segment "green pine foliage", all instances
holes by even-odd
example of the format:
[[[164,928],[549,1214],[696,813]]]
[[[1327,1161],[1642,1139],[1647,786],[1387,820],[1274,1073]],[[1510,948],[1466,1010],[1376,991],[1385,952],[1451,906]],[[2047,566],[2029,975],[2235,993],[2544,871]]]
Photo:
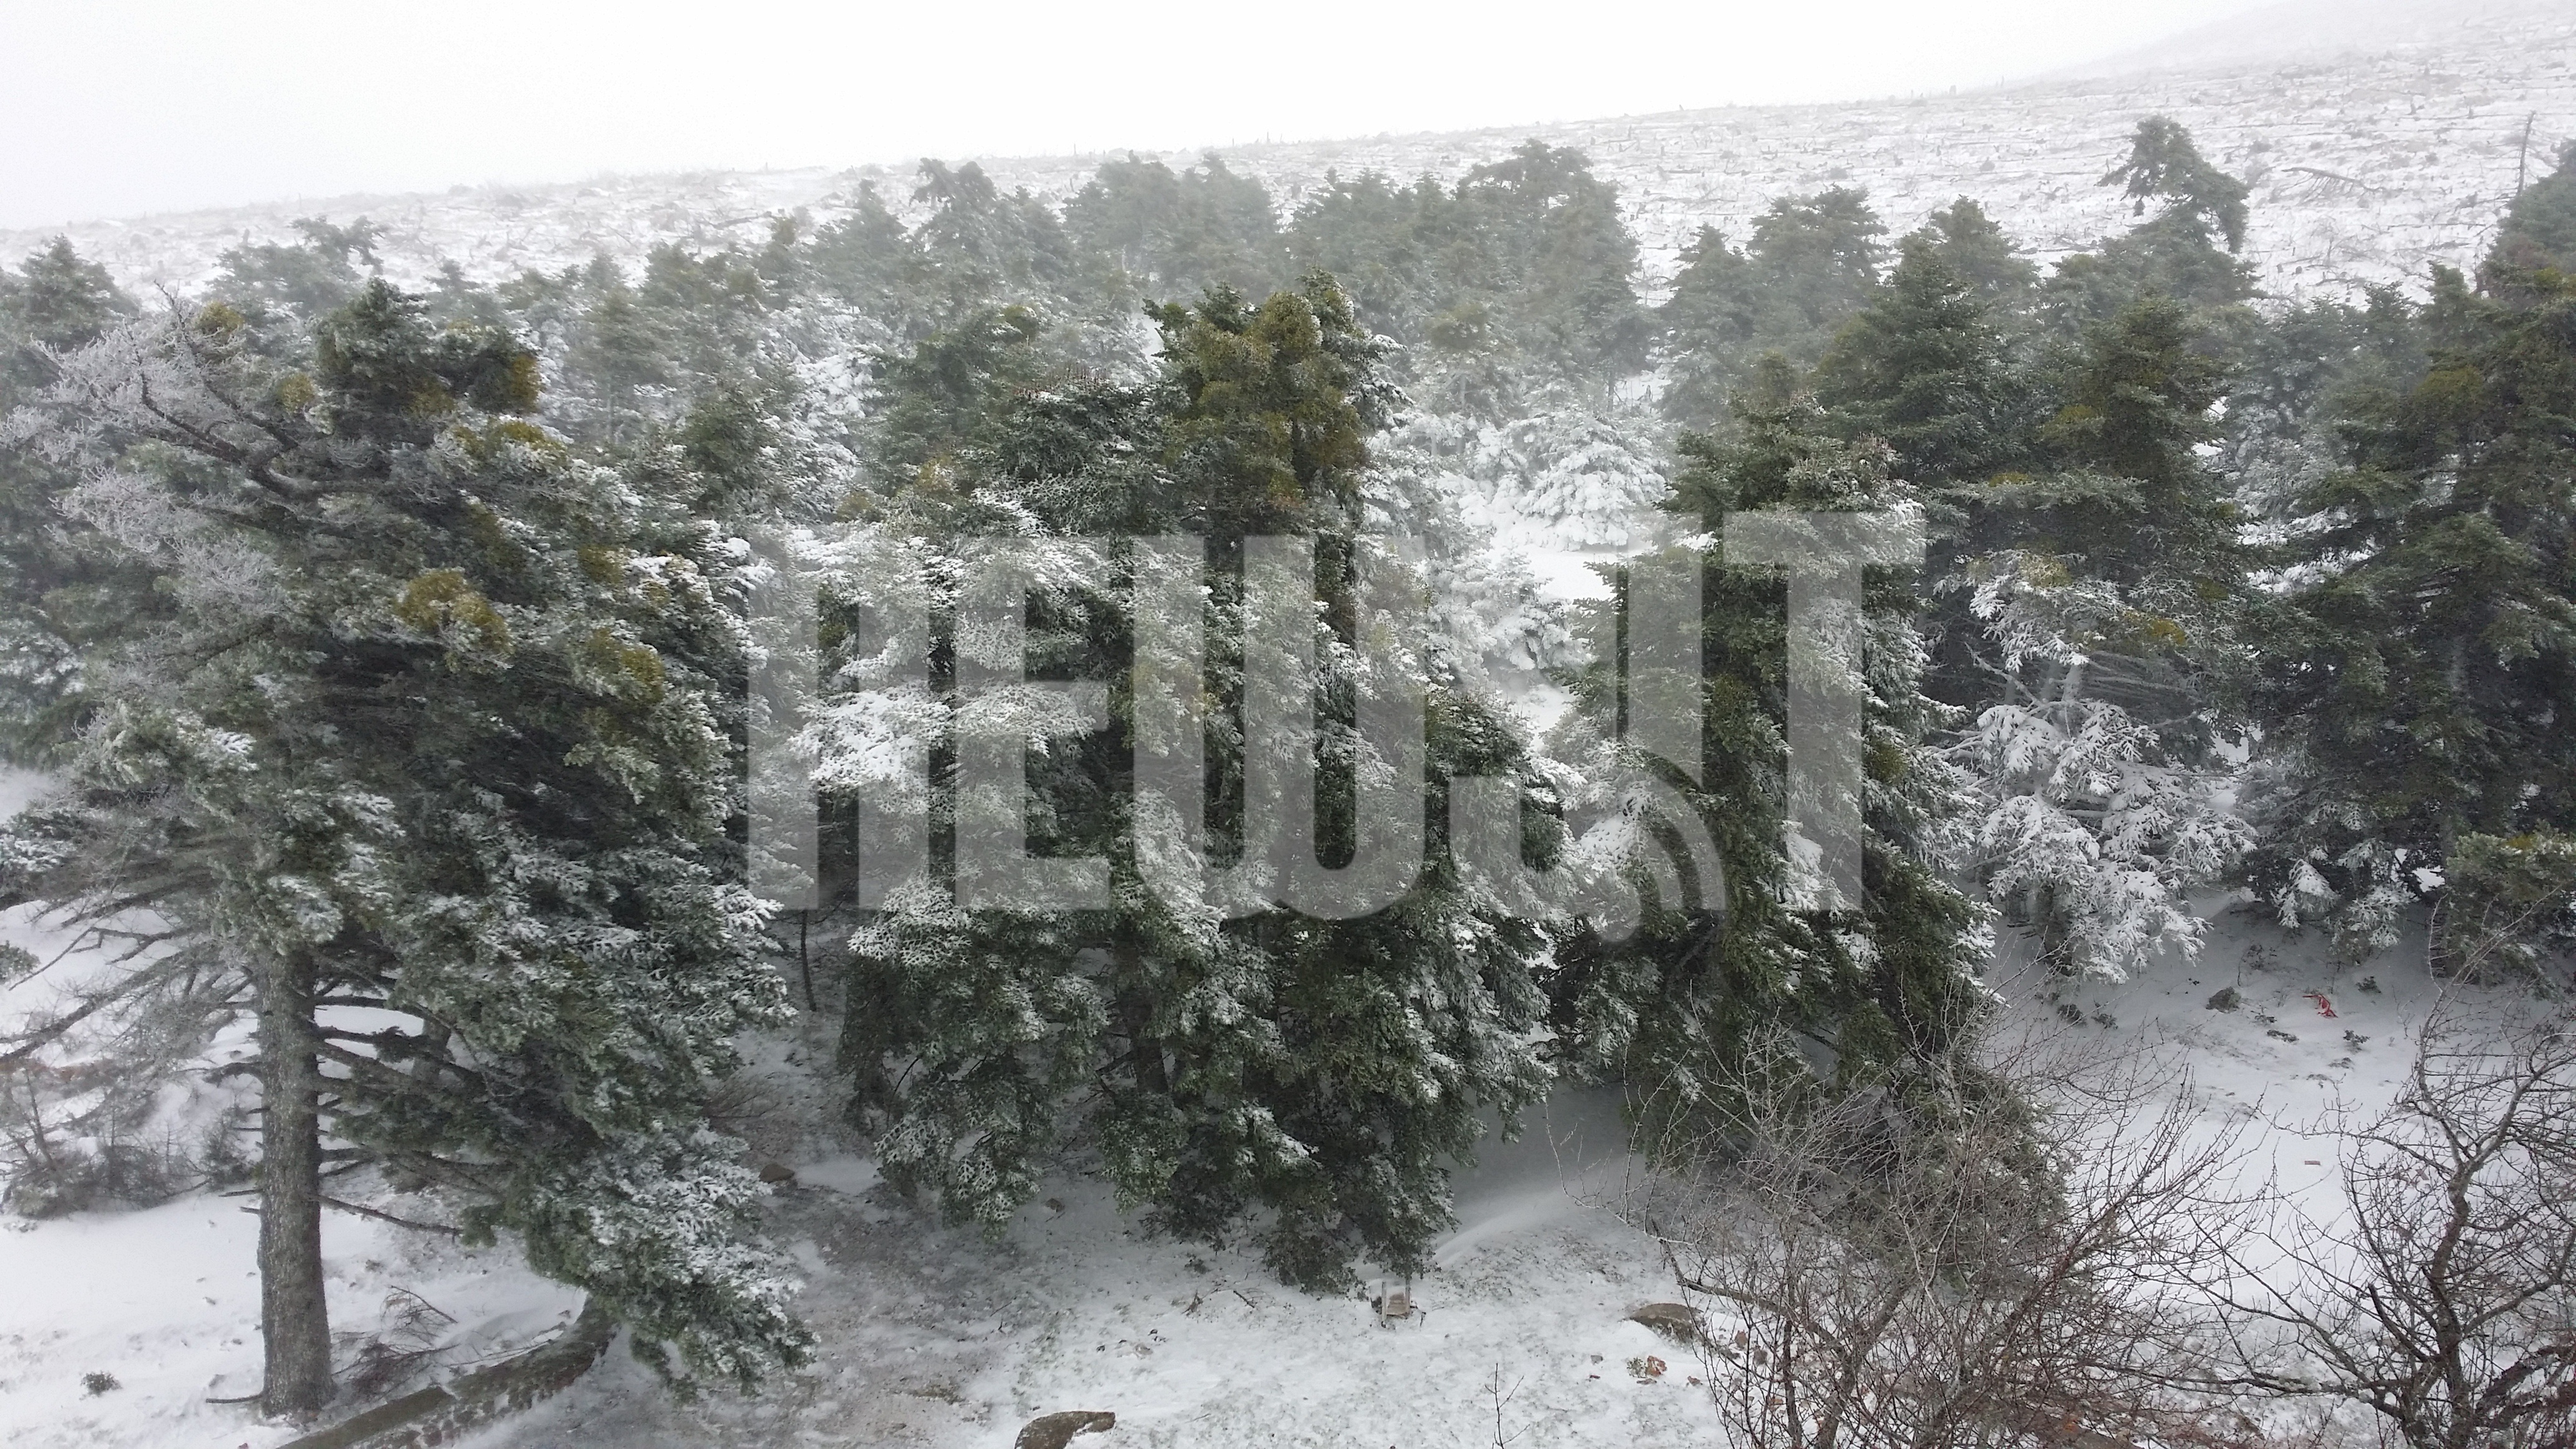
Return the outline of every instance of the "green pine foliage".
[[[26,448],[0,449],[0,532],[13,542],[0,556],[0,758],[22,766],[40,766],[68,747],[78,719],[82,646],[95,633],[140,610],[154,609],[144,581],[110,555],[65,535],[58,525],[58,505],[79,482],[78,471]],[[0,269],[0,419],[36,397],[58,377],[57,354],[82,347],[135,314],[135,305],[97,264],[80,259],[67,240],[58,239],[12,272]]]
[[[1287,234],[1290,253],[1300,267],[1328,271],[1349,289],[1361,318],[1408,348],[1406,380],[1480,416],[1505,417],[1516,402],[1550,383],[1600,386],[1643,363],[1649,327],[1633,291],[1638,247],[1619,216],[1614,188],[1596,178],[1580,153],[1531,140],[1505,159],[1473,168],[1451,189],[1424,178],[1407,189],[1373,173],[1350,179],[1336,177],[1298,209]]]
[[[1973,1028],[1981,1009],[1974,974],[1983,939],[1980,911],[1946,880],[1944,839],[1967,804],[1963,781],[1931,745],[1947,713],[1920,691],[1925,657],[1911,622],[1918,606],[1912,578],[1874,569],[1865,580],[1863,658],[1849,662],[1865,699],[1863,908],[1833,912],[1793,909],[1782,832],[1786,807],[1787,611],[1785,583],[1774,570],[1729,563],[1719,545],[1703,552],[1705,776],[1698,784],[1668,773],[1667,782],[1700,813],[1725,867],[1725,900],[1657,900],[1629,942],[1570,942],[1555,995],[1570,1061],[1628,1083],[1653,1117],[1715,1110],[1743,1083],[1757,1040],[1784,1028],[1815,1046],[1808,1063],[1841,1084],[1878,1080],[1888,1068],[1937,1054]],[[1731,440],[1689,434],[1669,508],[1697,522],[1766,510],[1922,513],[1918,491],[1893,476],[1885,446],[1833,437],[1822,409],[1774,362],[1739,403]],[[1607,675],[1594,671],[1569,731],[1597,739],[1614,704]]]
[[[2241,512],[2226,479],[2200,452],[2221,433],[2214,409],[2226,387],[2235,334],[2214,314],[2125,277],[2130,300],[2073,338],[2048,335],[2028,269],[1984,214],[1964,199],[1900,242],[1898,264],[1825,353],[1812,378],[1832,432],[1892,449],[1898,474],[1921,487],[1931,535],[1926,693],[1967,713],[1948,747],[1980,797],[1967,860],[1986,892],[2039,934],[2044,950],[2065,968],[2119,976],[2164,944],[2192,945],[2200,928],[2182,893],[2223,878],[2241,851],[2244,831],[2217,801],[2216,748],[2239,721],[2252,670]],[[2153,127],[2147,154],[2173,159],[2188,139]],[[2155,186],[2180,186],[2173,169],[2133,166]]]
[[[1979,689],[1977,727],[1959,748],[1983,779],[1988,808],[1976,859],[1989,891],[2037,931],[2045,951],[2064,967],[2116,978],[2138,968],[2163,945],[2195,950],[2203,926],[2184,903],[2187,890],[2224,879],[2243,851],[2244,830],[2218,799],[2214,774],[2219,748],[2240,733],[2252,665],[2248,621],[2260,609],[2247,578],[2239,508],[2200,451],[2215,435],[2225,372],[2182,304],[2152,292],[2087,333],[2054,411],[2031,432],[2035,471],[1993,474],[1966,509],[1963,588],[1981,632],[1951,642],[1976,667],[1955,679]]]
[[[2101,185],[2121,184],[2143,221],[2129,232],[2063,261],[2043,286],[2043,307],[2053,327],[2063,338],[2106,320],[2141,295],[2158,294],[2204,311],[2230,312],[2256,295],[2250,268],[2238,255],[2248,220],[2245,185],[2204,158],[2184,128],[2161,116],[2143,119],[2134,133],[2129,158],[2101,178]],[[2151,217],[2146,213],[2150,202],[2161,203]]]
[[[363,217],[343,227],[317,217],[297,220],[293,228],[303,239],[302,244],[248,243],[227,250],[220,259],[222,272],[214,293],[241,310],[255,323],[275,313],[306,324],[350,300],[363,284],[362,263],[372,275],[380,266],[373,244],[381,230]]]
[[[1933,213],[1918,232],[1951,270],[1963,279],[1976,296],[2008,315],[2027,302],[2039,279],[2038,269],[2022,255],[2005,230],[1974,200],[1962,195],[1949,206]]]
[[[1951,228],[1929,226],[1901,240],[1899,261],[1872,302],[1845,326],[1815,371],[1813,385],[1828,427],[1849,440],[1874,439],[1891,450],[1893,471],[1920,490],[1930,535],[1925,627],[1931,658],[1925,689],[1952,706],[1976,707],[1992,697],[1993,683],[1981,658],[1985,628],[1973,611],[1967,582],[1973,562],[1999,547],[2007,533],[1994,516],[1993,480],[2033,469],[2040,453],[2033,433],[2046,404],[2024,348],[2015,345],[2002,307],[1954,258],[1994,275],[1991,261],[2012,256],[2007,243],[1991,245],[1971,223],[1982,217],[1964,201],[1943,214]]]
[[[1162,161],[1129,157],[1104,163],[1092,180],[1064,204],[1065,226],[1076,247],[1112,262],[1138,293],[1151,298],[1186,298],[1220,285],[1247,295],[1267,295],[1285,279],[1286,258],[1275,209],[1265,188],[1256,179],[1235,176],[1215,154],[1176,175]]]
[[[953,586],[956,551],[999,532],[1043,560],[1027,636],[1032,674],[1109,682],[1110,729],[1051,741],[1030,763],[1032,851],[1109,858],[1114,907],[1074,911],[960,910],[942,888],[904,897],[855,939],[843,1049],[858,1086],[854,1107],[894,1181],[936,1191],[950,1216],[997,1227],[1036,1193],[1038,1177],[1067,1146],[1094,1150],[1123,1198],[1173,1234],[1212,1240],[1253,1232],[1284,1279],[1319,1288],[1346,1282],[1355,1253],[1398,1271],[1417,1270],[1448,1219],[1446,1170],[1471,1154],[1485,1108],[1512,1118],[1547,1081],[1535,1049],[1542,937],[1462,886],[1437,849],[1421,883],[1394,908],[1340,922],[1274,909],[1223,922],[1178,914],[1143,883],[1132,829],[1132,637],[1120,577],[1132,564],[1090,539],[1116,532],[1195,532],[1211,540],[1212,692],[1230,698],[1240,691],[1241,539],[1266,532],[1310,536],[1319,554],[1318,691],[1335,723],[1322,730],[1319,835],[1328,858],[1353,838],[1355,796],[1333,780],[1364,750],[1341,711],[1373,668],[1351,652],[1347,631],[1369,615],[1355,593],[1371,439],[1391,398],[1377,351],[1340,291],[1320,276],[1253,306],[1220,289],[1195,306],[1161,309],[1162,367],[1141,389],[1061,375],[1038,386],[1006,386],[1002,369],[981,372],[989,416],[960,437],[941,468],[900,483],[873,504],[891,536],[917,539],[920,567]],[[1402,652],[1393,667],[1431,680],[1430,778],[1421,806],[1435,823],[1448,773],[1525,773],[1526,747],[1497,708],[1467,692],[1420,625],[1377,615]],[[1239,830],[1240,739],[1231,725],[1210,731],[1212,830]],[[922,412],[956,407],[936,338],[891,382],[937,394]]]
[[[842,219],[817,228],[802,251],[803,263],[817,288],[862,311],[880,315],[891,314],[910,270],[907,233],[902,223],[887,206],[872,182],[857,188]]]
[[[1753,262],[1714,227],[1703,226],[1680,254],[1681,265],[1671,293],[1657,311],[1674,377],[1662,401],[1667,413],[1686,425],[1710,426],[1725,416],[1725,404],[1755,356],[1766,325],[1760,283]]]
[[[1671,295],[1658,311],[1674,378],[1664,400],[1668,415],[1685,426],[1710,429],[1730,422],[1729,401],[1752,378],[1760,359],[1775,353],[1799,367],[1814,366],[1844,324],[1870,302],[1884,259],[1884,225],[1858,189],[1837,186],[1812,195],[1778,198],[1754,223],[1748,242],[1740,251],[1713,229],[1704,228],[1683,254]]]
[[[2143,118],[2134,132],[2130,156],[2101,179],[2101,184],[2121,183],[2141,216],[2149,199],[2166,203],[2162,215],[2204,237],[2215,234],[2231,253],[2241,249],[2248,221],[2246,184],[2207,162],[2183,128],[2164,116]]]
[[[2508,217],[2507,237],[2482,271],[2490,290],[2474,292],[2456,272],[2436,271],[2434,295],[2418,316],[2426,358],[2419,375],[2388,374],[2358,382],[2341,404],[2342,465],[2299,495],[2284,618],[2272,641],[2263,712],[2273,739],[2261,804],[2265,838],[2254,879],[2286,920],[2327,920],[2346,951],[2358,956],[2391,944],[2405,910],[2467,868],[2465,840],[2563,830],[2576,803],[2560,714],[2570,696],[2576,601],[2571,599],[2569,481],[2576,468],[2566,421],[2576,404],[2576,292],[2554,267],[2519,268],[2527,252]],[[2544,216],[2555,194],[2537,186],[2524,194]]]
[[[740,628],[724,605],[735,563],[719,534],[535,424],[537,360],[505,332],[429,325],[422,301],[374,281],[285,346],[223,302],[123,325],[76,353],[13,429],[22,446],[82,473],[59,507],[86,545],[111,553],[173,602],[84,639],[83,721],[60,794],[13,826],[11,889],[90,920],[146,909],[166,923],[165,952],[130,964],[100,1009],[172,1006],[257,1016],[263,1101],[264,1266],[272,1281],[320,1279],[295,1269],[295,1217],[316,1211],[313,1171],[324,1143],[451,1193],[471,1236],[516,1231],[536,1268],[579,1285],[632,1326],[640,1355],[680,1383],[741,1381],[802,1361],[808,1338],[786,1311],[793,1278],[751,1230],[751,1206],[766,1191],[704,1121],[707,1094],[734,1067],[737,1035],[786,1015],[780,980],[758,956],[765,907],[739,884],[733,724]],[[280,1341],[327,1334],[316,1303],[302,1321],[271,1320],[271,1400],[309,1406],[314,1385],[279,1386]]]
[[[1903,239],[1886,285],[1840,332],[1814,373],[1817,398],[1844,427],[1878,438],[1892,450],[1899,475],[1926,489],[1947,491],[1978,483],[2024,458],[2030,386],[2012,355],[1989,288],[1959,266],[1980,261],[1928,227]]]
[[[2477,278],[2482,289],[2492,293],[2515,286],[2517,277],[2549,271],[2562,275],[2576,272],[2576,142],[2561,151],[2554,172],[2523,189],[2510,203],[2497,242]]]

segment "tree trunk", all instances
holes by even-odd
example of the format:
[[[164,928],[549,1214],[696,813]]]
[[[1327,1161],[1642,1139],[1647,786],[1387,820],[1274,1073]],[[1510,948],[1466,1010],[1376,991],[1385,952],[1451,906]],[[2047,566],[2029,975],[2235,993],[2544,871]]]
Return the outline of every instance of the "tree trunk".
[[[1145,980],[1141,947],[1132,932],[1121,926],[1113,946],[1119,989],[1119,1011],[1123,1028],[1130,1041],[1135,1082],[1139,1090],[1159,1097],[1168,1095],[1170,1087],[1165,1064],[1163,1043],[1151,1033],[1153,1002],[1150,984]]]
[[[817,1011],[818,1005],[811,967],[809,943],[810,910],[800,909],[797,913],[799,925],[799,963],[804,998],[808,1012]]]
[[[264,1077],[259,1249],[265,1379],[259,1407],[268,1414],[301,1413],[321,1408],[335,1396],[321,1247],[320,1076],[312,1029],[315,970],[311,958],[299,956],[277,962],[265,980],[260,1007],[260,1042]]]

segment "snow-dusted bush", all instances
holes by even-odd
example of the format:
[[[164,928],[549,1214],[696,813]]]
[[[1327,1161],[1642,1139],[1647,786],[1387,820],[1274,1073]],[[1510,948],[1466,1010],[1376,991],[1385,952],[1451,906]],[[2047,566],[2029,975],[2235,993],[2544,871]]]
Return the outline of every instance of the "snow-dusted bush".
[[[2163,948],[2196,952],[2205,926],[2186,903],[2189,890],[2222,879],[2252,843],[2250,831],[2225,804],[2223,774],[2177,763],[2164,737],[2117,704],[2083,693],[2091,656],[2074,643],[2118,627],[2130,612],[2109,584],[2073,578],[2051,560],[2008,553],[1990,562],[1972,603],[2000,657],[2012,701],[1987,707],[1951,754],[1974,778],[1983,810],[1973,829],[1973,858],[1991,897],[2039,927],[2046,949],[2068,968],[2117,981]],[[2047,693],[2031,694],[2025,682],[2035,678]]]

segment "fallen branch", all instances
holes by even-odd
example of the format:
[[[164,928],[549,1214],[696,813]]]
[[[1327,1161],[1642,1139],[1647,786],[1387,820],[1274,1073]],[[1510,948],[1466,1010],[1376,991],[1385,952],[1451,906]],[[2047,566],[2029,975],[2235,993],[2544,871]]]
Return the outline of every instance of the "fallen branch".
[[[2380,192],[2382,188],[2339,173],[2313,167],[2292,165],[2281,167],[2283,171],[2298,172],[2353,186],[2365,191]]]
[[[368,1207],[323,1195],[319,1200],[324,1206],[409,1229],[461,1238],[464,1230],[457,1227],[408,1219]],[[244,1205],[238,1210],[256,1216],[262,1211],[257,1206]],[[246,1196],[256,1189],[246,1189],[220,1194],[224,1196]]]

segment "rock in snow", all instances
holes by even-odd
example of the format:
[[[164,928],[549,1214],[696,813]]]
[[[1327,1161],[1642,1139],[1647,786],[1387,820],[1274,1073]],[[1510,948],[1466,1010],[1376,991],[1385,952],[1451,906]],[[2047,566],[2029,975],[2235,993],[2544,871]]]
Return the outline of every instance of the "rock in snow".
[[[1107,1411],[1076,1410],[1051,1413],[1032,1420],[1022,1428],[1014,1442],[1014,1449],[1064,1449],[1071,1439],[1079,1434],[1107,1431],[1115,1426],[1115,1414]]]

